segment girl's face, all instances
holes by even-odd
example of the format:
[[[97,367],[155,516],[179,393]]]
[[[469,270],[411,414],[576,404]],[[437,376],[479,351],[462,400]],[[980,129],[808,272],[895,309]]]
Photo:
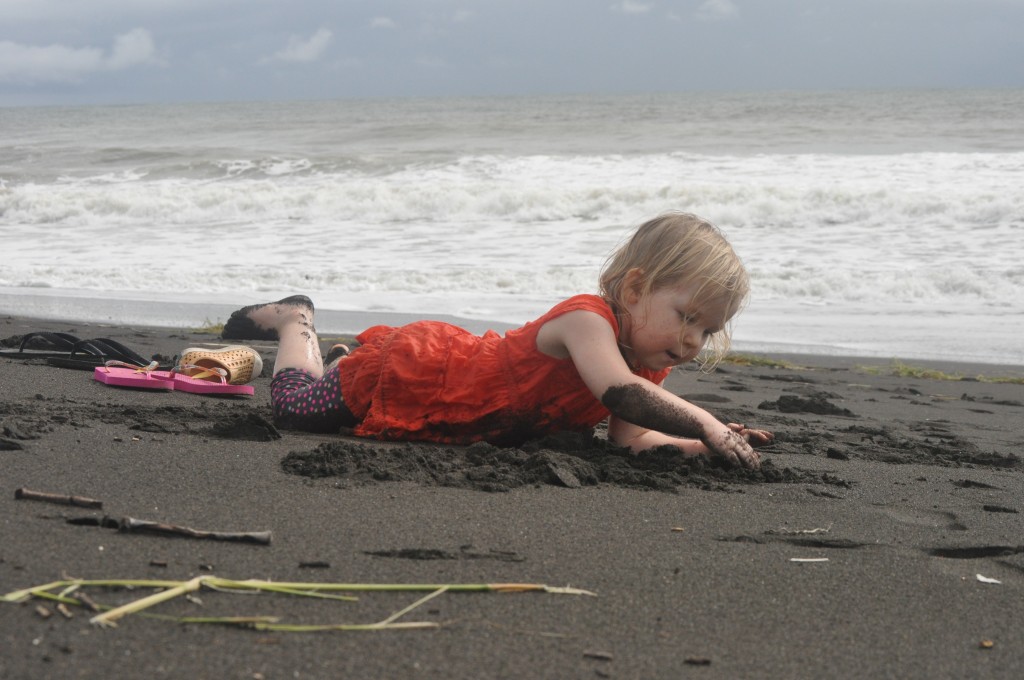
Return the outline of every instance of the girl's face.
[[[714,299],[699,305],[692,301],[697,286],[683,283],[658,289],[645,296],[632,292],[628,293],[626,309],[630,317],[624,328],[623,344],[627,360],[632,365],[654,370],[660,370],[692,361],[714,333],[722,330],[731,316],[731,311],[725,299]]]

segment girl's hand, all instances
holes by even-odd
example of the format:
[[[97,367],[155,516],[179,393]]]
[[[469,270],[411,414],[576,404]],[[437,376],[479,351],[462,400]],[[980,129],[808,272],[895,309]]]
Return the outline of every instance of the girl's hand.
[[[742,424],[732,423],[728,423],[727,427],[738,434],[753,447],[761,446],[769,444],[774,441],[774,433],[764,430],[749,428]]]
[[[731,464],[751,469],[760,469],[760,456],[751,446],[741,433],[743,431],[736,431],[732,424],[727,426],[716,422],[716,426],[712,426],[706,429],[706,433],[702,440],[712,453],[721,457]]]

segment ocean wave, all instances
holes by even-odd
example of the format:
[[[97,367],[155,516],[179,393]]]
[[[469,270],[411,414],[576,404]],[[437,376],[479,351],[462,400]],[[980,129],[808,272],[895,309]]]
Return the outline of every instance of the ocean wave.
[[[478,154],[397,164],[390,160],[275,156],[187,161],[172,155],[133,167],[109,168],[83,176],[67,174],[52,182],[0,181],[0,286],[69,288],[100,291],[176,291],[183,296],[244,293],[261,299],[277,293],[304,292],[346,308],[469,314],[516,322],[531,318],[550,302],[574,293],[595,291],[599,265],[638,221],[671,208],[706,215],[722,227],[752,272],[755,304],[782,302],[840,310],[865,305],[883,310],[906,304],[920,310],[1017,309],[1024,296],[1024,274],[1015,245],[1024,237],[1024,195],[1018,187],[1024,153],[940,153],[844,156],[827,154],[732,156],[669,153],[644,155],[506,156]]]
[[[943,219],[998,225],[1024,215],[1024,196],[1016,184],[1024,164],[1024,154],[913,154],[881,157],[811,156],[712,157],[687,154],[665,154],[639,157],[607,156],[563,157],[464,157],[452,162],[416,164],[384,171],[338,167],[304,158],[237,159],[211,162],[215,177],[159,177],[160,172],[135,168],[78,177],[64,176],[52,183],[5,181],[0,191],[0,223],[87,226],[98,222],[124,224],[158,221],[175,225],[202,225],[228,222],[259,223],[301,220],[314,222],[339,221],[367,223],[511,220],[518,222],[570,220],[632,221],[670,205],[716,215],[719,222],[740,225],[791,222],[830,224],[890,221],[896,226]]]
[[[301,292],[329,299],[347,307],[369,309],[378,304],[403,306],[405,312],[425,308],[447,313],[461,313],[464,306],[475,298],[503,319],[521,320],[508,312],[526,300],[555,300],[582,292],[596,292],[599,262],[590,267],[536,267],[528,263],[467,267],[403,263],[373,268],[345,264],[285,267],[212,266],[210,253],[199,253],[192,261],[172,257],[165,267],[148,262],[147,249],[140,249],[133,262],[124,257],[117,265],[105,262],[97,266],[0,266],[0,287],[27,288],[51,287],[103,291],[176,291],[179,295],[237,293],[263,297],[262,293]],[[880,311],[901,304],[916,304],[922,309],[961,309],[968,305],[1024,311],[1024,269],[998,270],[982,267],[923,267],[895,271],[847,270],[806,267],[797,272],[756,268],[752,267],[752,304],[783,300],[828,306],[875,305]],[[428,298],[433,301],[427,307],[416,301]]]

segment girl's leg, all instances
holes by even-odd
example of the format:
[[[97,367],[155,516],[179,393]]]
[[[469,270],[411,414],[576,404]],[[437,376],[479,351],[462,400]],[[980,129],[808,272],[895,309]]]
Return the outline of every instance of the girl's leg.
[[[226,324],[223,337],[228,338],[244,337],[264,339],[278,339],[279,345],[273,374],[287,368],[300,369],[318,380],[323,374],[323,363],[314,324],[314,308],[311,300],[304,296],[293,296],[276,302],[249,306],[234,312]]]
[[[335,364],[325,373],[313,320],[314,310],[312,301],[304,296],[293,296],[276,302],[249,306],[234,312],[226,324],[223,338],[277,339],[279,344],[271,387],[271,398],[275,423],[284,428],[318,432],[335,432],[344,427],[353,427],[359,422],[345,405],[340,392],[339,370]]]
[[[327,370],[323,377],[318,380],[301,369],[285,368],[276,374],[271,382],[271,399],[274,415],[274,421],[280,428],[302,430],[312,432],[338,432],[341,428],[357,426],[358,421],[344,403],[340,395],[338,367]]]

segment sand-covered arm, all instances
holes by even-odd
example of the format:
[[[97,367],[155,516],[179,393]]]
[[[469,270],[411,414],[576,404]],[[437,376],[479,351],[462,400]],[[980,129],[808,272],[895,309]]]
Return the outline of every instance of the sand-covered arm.
[[[675,437],[635,425],[613,415],[609,420],[609,436],[612,440],[637,452],[665,445],[673,445],[680,449],[685,456],[713,455],[711,449],[700,440]],[[774,439],[774,435],[768,431],[750,428],[738,423],[727,423],[726,427],[740,435],[746,442],[755,447],[771,443]]]
[[[615,336],[607,320],[593,312],[578,310],[563,315],[546,323],[538,335],[538,348],[549,355],[570,357],[585,384],[606,407],[613,417],[641,429],[626,428],[618,423],[615,428],[622,440],[609,430],[615,441],[639,450],[663,443],[673,443],[692,456],[699,451],[687,451],[689,445],[672,438],[658,439],[667,435],[673,438],[684,437],[699,440],[713,453],[732,463],[749,467],[759,467],[759,457],[743,437],[703,409],[632,373],[621,355]],[[652,430],[649,435],[639,430]]]

